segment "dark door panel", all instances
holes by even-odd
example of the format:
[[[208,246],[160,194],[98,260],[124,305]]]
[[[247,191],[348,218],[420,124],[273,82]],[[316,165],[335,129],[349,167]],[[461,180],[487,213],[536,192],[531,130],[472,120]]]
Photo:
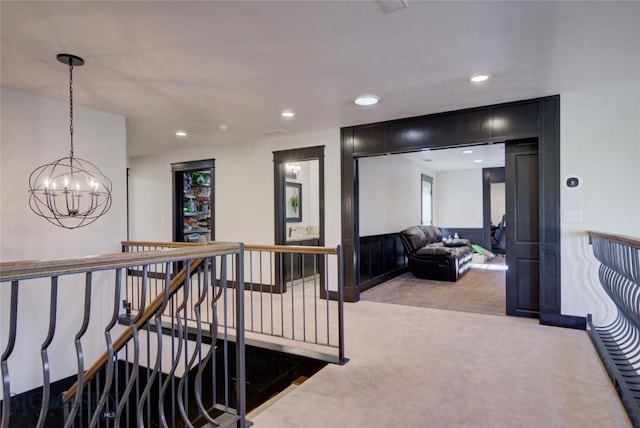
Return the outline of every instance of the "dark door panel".
[[[538,317],[540,310],[540,266],[539,219],[538,154],[537,139],[506,142],[505,148],[506,196],[506,256],[508,268],[506,286],[506,314],[527,317]]]

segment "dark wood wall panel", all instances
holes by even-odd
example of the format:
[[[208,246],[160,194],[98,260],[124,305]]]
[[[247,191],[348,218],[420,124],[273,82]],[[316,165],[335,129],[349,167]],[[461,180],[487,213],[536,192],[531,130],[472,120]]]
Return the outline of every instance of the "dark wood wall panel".
[[[560,206],[560,97],[551,97],[540,100],[541,110],[539,115],[540,143],[539,157],[540,177],[539,181],[541,234],[540,241],[542,250],[540,255],[543,272],[541,288],[541,313],[561,314],[561,277]]]
[[[354,128],[343,128],[341,131],[341,164],[342,186],[341,226],[344,261],[344,297],[345,301],[355,302],[359,300],[359,286],[358,269],[359,257],[356,257],[359,249],[356,244],[356,240],[359,235],[358,224],[355,220],[359,218],[358,209],[356,202],[357,198],[357,190],[358,186],[357,181],[358,177],[355,166],[357,162],[354,157],[354,145],[353,140]]]
[[[389,152],[395,153],[422,149],[426,147],[440,147],[484,141],[491,138],[490,121],[490,112],[486,109],[472,111],[465,111],[426,117],[406,119],[389,123]]]
[[[538,315],[540,307],[540,300],[539,289],[537,285],[539,282],[539,271],[540,269],[538,260],[533,260],[519,259],[517,265],[517,311],[521,314],[528,313]]]
[[[387,126],[383,124],[375,124],[373,125],[365,125],[353,128],[353,151],[356,156],[365,156],[369,154],[374,154],[387,151],[388,145],[387,130]]]
[[[398,233],[393,233],[361,237],[359,241],[360,266],[360,292],[365,290],[403,273],[407,270],[407,263],[402,244]]]
[[[515,230],[516,236],[516,242],[539,242],[539,221],[538,198],[539,198],[537,181],[528,181],[518,180],[516,183],[516,196],[517,200],[516,209],[520,212],[516,213],[516,218],[521,219],[526,219],[526,221],[518,221],[515,228],[508,224],[507,227],[511,230]],[[517,167],[524,174],[536,177],[538,168],[538,154],[518,156],[516,159]]]
[[[530,102],[493,107],[491,117],[491,122],[492,136],[502,139],[520,139],[539,136],[539,102],[534,100]]]

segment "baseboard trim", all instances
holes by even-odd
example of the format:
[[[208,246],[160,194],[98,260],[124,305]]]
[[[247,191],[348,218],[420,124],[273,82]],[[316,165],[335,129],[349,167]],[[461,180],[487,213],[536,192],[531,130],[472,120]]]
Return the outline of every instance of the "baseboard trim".
[[[405,266],[386,273],[382,275],[372,278],[360,283],[360,293],[382,283],[387,281],[393,278],[401,275],[409,271],[408,267]]]
[[[558,314],[539,313],[540,324],[545,325],[552,326],[582,330],[586,330],[587,322],[587,317],[574,316]]]

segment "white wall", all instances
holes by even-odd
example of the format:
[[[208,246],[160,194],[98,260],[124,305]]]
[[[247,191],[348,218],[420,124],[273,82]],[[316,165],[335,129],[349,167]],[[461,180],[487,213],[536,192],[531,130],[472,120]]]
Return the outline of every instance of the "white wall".
[[[340,140],[339,129],[308,134],[267,138],[245,144],[196,149],[130,159],[130,202],[131,206],[130,233],[131,240],[172,240],[172,211],[171,163],[211,158],[215,159],[215,238],[219,241],[240,241],[249,244],[274,244],[274,210],[273,151],[322,145],[325,145],[325,245],[334,246],[340,243]]]
[[[435,174],[430,169],[422,167],[417,163],[399,155],[362,158],[358,160],[359,180],[359,202],[360,236],[366,236],[398,232],[412,225],[421,224],[421,173],[434,177],[433,190],[434,197],[437,193],[439,184],[435,178]]]
[[[491,207],[491,221],[494,225],[498,225],[506,211],[506,199],[505,182],[501,183],[490,183],[490,191],[491,199],[490,203]]]
[[[586,232],[590,230],[640,237],[640,84],[578,93],[561,94],[561,210],[583,211],[583,222],[563,221],[561,225],[562,289],[562,314],[583,316],[592,312],[595,324],[600,324],[611,318],[613,314],[609,298],[604,293],[599,283],[597,270],[599,266],[588,243]],[[569,176],[578,176],[581,180],[581,186],[571,191],[564,183]]]
[[[125,118],[74,105],[74,140],[75,156],[95,163],[113,182],[113,205],[108,213],[91,225],[73,230],[62,229],[37,216],[29,209],[27,192],[29,175],[36,167],[69,155],[69,104],[6,88],[1,88],[0,181],[0,258],[2,262],[31,259],[54,258],[118,252],[120,239],[126,239],[126,135]],[[20,286],[19,298],[18,338],[14,352],[9,361],[12,382],[11,393],[18,393],[41,384],[40,345],[47,333],[49,286],[41,281]],[[83,288],[78,279],[60,285],[58,313],[58,329],[50,351],[53,380],[68,376],[76,372],[73,339],[81,324],[81,307]],[[111,301],[113,282],[104,274],[97,274],[95,279],[92,320],[87,340],[82,342],[87,359],[94,358],[97,351],[96,343],[103,341],[104,318],[110,315],[110,308],[104,302]],[[8,284],[2,284],[0,295],[2,311],[0,315],[0,348],[6,344],[9,315],[5,309],[9,299]]]
[[[437,190],[434,200],[434,225],[444,228],[483,228],[483,190],[482,169],[470,169],[472,170],[440,171],[436,174]]]

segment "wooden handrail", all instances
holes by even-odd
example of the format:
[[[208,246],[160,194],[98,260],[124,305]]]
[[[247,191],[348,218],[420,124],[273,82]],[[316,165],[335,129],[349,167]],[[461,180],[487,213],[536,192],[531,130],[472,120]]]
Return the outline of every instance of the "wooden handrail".
[[[151,302],[147,308],[134,324],[139,329],[152,318],[161,307],[164,300],[165,292],[163,291]],[[106,350],[84,374],[85,382],[88,382],[95,377],[108,361],[109,355]],[[184,283],[186,278],[186,268],[184,268],[170,281],[169,292],[170,296],[176,293]],[[126,343],[130,340],[133,334],[133,330],[130,325],[113,343],[113,351],[114,353],[123,348]],[[67,402],[75,395],[78,386],[76,381],[63,395],[63,402]],[[191,260],[190,267],[191,272],[195,271],[202,263],[204,259],[203,258]]]
[[[291,252],[307,254],[333,255],[337,254],[337,249],[332,247],[306,246],[270,245],[258,245],[246,244],[244,247],[245,250],[284,253],[293,253]],[[148,241],[122,241],[122,246],[159,247],[196,247],[211,244],[227,244],[224,242],[218,241],[214,241],[207,243],[168,242]],[[136,252],[130,252],[129,255]]]
[[[103,255],[43,260],[36,260],[0,263],[0,282],[46,277],[128,267],[150,263],[160,263],[180,260],[222,255],[239,252],[240,244],[236,243],[220,243],[216,242],[184,248],[174,248],[159,250],[107,254]]]
[[[337,254],[337,249],[330,247],[306,246],[302,246],[272,245],[245,245],[244,248],[246,250],[257,251],[262,251],[282,253],[292,253],[315,254],[322,254],[333,255]]]
[[[591,239],[595,237],[622,244],[628,245],[634,248],[640,249],[640,238],[633,237],[622,235],[611,234],[593,231],[587,231],[588,235]]]

